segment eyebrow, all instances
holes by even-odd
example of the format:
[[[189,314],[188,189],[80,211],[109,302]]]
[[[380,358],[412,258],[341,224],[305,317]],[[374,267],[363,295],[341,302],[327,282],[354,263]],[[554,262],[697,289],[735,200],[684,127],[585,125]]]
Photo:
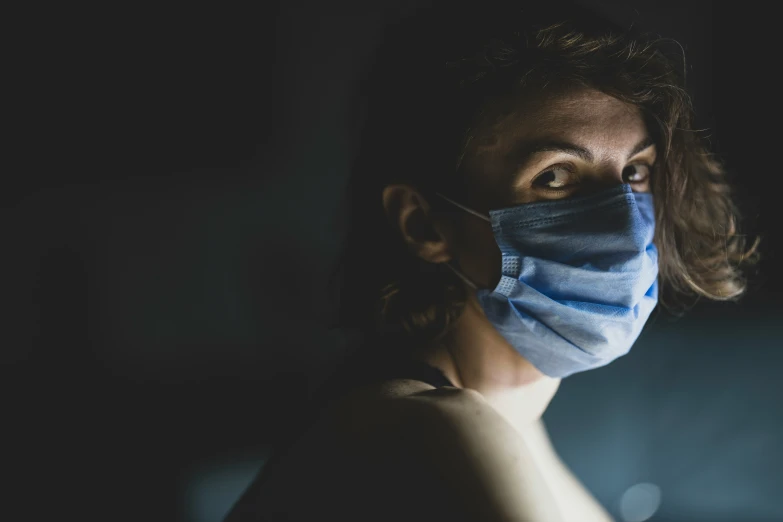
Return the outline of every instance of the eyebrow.
[[[549,140],[544,141],[524,142],[512,150],[510,155],[517,166],[527,162],[532,155],[543,152],[562,152],[574,155],[586,161],[590,162],[594,161],[594,155],[588,150],[571,143]],[[654,140],[648,136],[637,144],[632,150],[627,159],[632,157],[655,144]]]

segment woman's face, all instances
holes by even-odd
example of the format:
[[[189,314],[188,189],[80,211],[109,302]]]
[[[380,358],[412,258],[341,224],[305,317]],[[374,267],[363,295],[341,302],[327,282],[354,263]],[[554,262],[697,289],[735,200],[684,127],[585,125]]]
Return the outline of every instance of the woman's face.
[[[467,195],[458,202],[486,215],[489,211],[535,202],[568,198],[626,183],[636,191],[650,191],[650,176],[656,153],[640,110],[595,90],[584,88],[556,92],[515,103],[496,102],[492,109],[506,116],[489,127],[481,125],[465,156],[464,166],[469,173]],[[559,379],[546,378],[499,335],[485,315],[475,293],[467,289],[468,300],[462,314],[453,327],[449,353],[444,353],[440,343],[433,349],[432,360],[452,378],[460,377],[462,385],[478,390],[499,405],[505,402],[515,418],[525,421],[539,416],[556,390]],[[406,184],[387,185],[383,193],[383,203],[388,219],[397,226],[409,252],[430,263],[455,263],[461,272],[480,289],[495,289],[502,274],[502,256],[489,222],[466,212],[444,214],[430,212],[431,207],[416,189]],[[527,386],[538,380],[536,391]]]
[[[475,138],[466,155],[466,165],[471,173],[468,193],[471,199],[462,203],[485,214],[490,210],[509,207],[532,202],[563,199],[625,183],[630,184],[634,191],[645,192],[650,191],[650,178],[657,154],[639,109],[593,89],[582,88],[559,92],[513,104],[499,102],[503,108],[512,110],[507,116]],[[490,224],[467,213],[461,213],[461,233],[452,251],[465,275],[484,288],[495,288],[501,276],[501,253],[495,242]]]

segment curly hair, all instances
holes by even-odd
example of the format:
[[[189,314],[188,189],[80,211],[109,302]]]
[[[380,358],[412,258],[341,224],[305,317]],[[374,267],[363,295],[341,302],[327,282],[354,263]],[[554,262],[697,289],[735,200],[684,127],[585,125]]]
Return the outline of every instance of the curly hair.
[[[758,238],[748,249],[745,236],[738,232],[739,217],[724,168],[692,128],[693,108],[684,84],[684,61],[681,48],[674,41],[625,31],[575,5],[547,2],[545,6],[526,6],[479,16],[472,12],[418,11],[413,17],[390,24],[371,72],[365,77],[367,116],[348,188],[349,230],[341,262],[340,325],[358,328],[372,335],[402,335],[412,350],[442,336],[462,313],[466,297],[461,282],[450,272],[412,256],[383,214],[381,195],[384,186],[394,183],[409,183],[421,191],[435,210],[444,208],[432,195],[436,190],[457,195],[467,191],[470,159],[476,155],[476,143],[493,132],[509,113],[494,101],[527,95],[532,91],[574,85],[592,88],[639,108],[659,152],[650,187],[656,202],[655,243],[659,252],[660,304],[671,312],[683,311],[687,299],[737,300],[747,288],[742,268],[757,261]]]

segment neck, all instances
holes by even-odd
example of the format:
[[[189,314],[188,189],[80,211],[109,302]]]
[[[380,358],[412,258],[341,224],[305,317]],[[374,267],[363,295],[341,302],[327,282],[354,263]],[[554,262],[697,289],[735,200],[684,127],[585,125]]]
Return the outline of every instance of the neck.
[[[447,335],[432,346],[420,359],[440,369],[456,387],[476,390],[515,426],[526,425],[529,421],[538,419],[555,393],[560,381],[544,375],[526,359],[514,350],[489,322],[475,299],[471,298],[467,303],[463,313]]]

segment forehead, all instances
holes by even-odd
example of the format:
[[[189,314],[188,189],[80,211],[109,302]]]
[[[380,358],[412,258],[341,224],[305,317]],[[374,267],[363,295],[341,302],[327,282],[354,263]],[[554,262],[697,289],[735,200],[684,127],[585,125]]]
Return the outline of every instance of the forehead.
[[[644,118],[638,108],[594,89],[583,87],[541,93],[534,96],[497,100],[490,105],[483,125],[479,125],[475,152],[499,152],[519,144],[520,141],[549,139],[569,142],[591,149],[600,154],[632,147],[647,134]]]

